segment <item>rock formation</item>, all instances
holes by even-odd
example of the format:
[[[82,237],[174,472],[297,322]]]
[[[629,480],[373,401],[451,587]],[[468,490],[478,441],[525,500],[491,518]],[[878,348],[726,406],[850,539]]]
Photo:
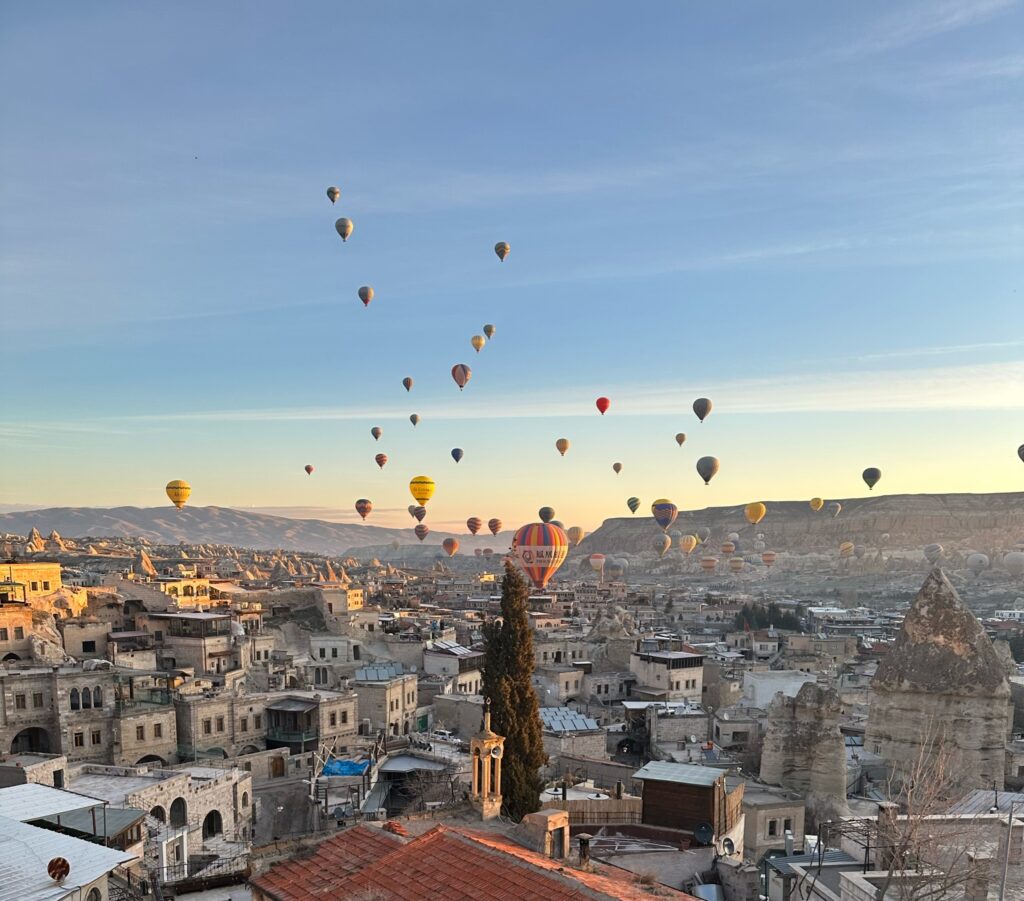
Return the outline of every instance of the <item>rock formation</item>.
[[[1003,787],[1005,746],[1008,728],[1009,686],[1004,665],[980,623],[968,609],[942,571],[937,568],[931,571],[907,614],[894,646],[881,662],[871,684],[872,694],[864,749],[882,755],[897,771],[905,774],[937,747],[954,757],[953,765],[962,776],[963,789]]]

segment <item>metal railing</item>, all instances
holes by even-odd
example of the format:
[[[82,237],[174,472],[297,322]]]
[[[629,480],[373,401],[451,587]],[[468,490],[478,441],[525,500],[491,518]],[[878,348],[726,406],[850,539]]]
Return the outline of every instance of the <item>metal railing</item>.
[[[267,731],[267,739],[292,743],[297,743],[308,742],[315,746],[319,736],[318,731],[289,731],[277,729],[270,727]]]

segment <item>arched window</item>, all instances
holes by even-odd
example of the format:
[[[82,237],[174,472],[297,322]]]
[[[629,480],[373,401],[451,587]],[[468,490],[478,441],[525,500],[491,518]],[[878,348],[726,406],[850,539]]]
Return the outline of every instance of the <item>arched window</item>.
[[[172,802],[170,809],[170,822],[172,826],[179,827],[187,825],[187,807],[186,802],[183,798],[179,797]]]
[[[71,710],[77,710],[81,709],[80,694],[78,688],[72,688],[70,692],[70,706]]]
[[[249,796],[247,792],[243,792],[242,797],[242,807],[246,809],[249,805]]]
[[[221,814],[217,810],[213,810],[208,813],[203,822],[202,833],[204,839],[210,838],[223,833],[223,826]]]
[[[155,805],[150,811],[151,815],[161,822],[166,822],[166,814],[164,808],[159,805]]]
[[[91,889],[86,897],[86,901],[103,901],[101,892],[99,888],[95,887]]]
[[[96,686],[93,690],[92,694],[93,698],[93,707],[98,709],[102,707],[103,704],[102,699],[102,692],[100,687]]]
[[[81,705],[82,709],[91,709],[92,705],[91,692],[89,688],[84,688],[81,693]]]

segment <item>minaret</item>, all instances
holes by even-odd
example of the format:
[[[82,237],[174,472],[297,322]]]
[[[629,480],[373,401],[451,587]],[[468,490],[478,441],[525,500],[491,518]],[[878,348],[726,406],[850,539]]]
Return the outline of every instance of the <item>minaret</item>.
[[[471,738],[472,784],[471,802],[480,812],[483,820],[495,819],[500,813],[502,804],[501,785],[501,766],[505,738],[494,733],[490,726],[490,698],[484,700],[484,711],[481,731]]]

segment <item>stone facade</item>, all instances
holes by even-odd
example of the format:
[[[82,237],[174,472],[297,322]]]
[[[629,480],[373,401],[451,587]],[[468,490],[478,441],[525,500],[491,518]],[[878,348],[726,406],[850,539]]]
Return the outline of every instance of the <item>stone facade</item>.
[[[883,658],[872,681],[872,695],[864,748],[885,758],[897,772],[908,772],[928,751],[927,746],[942,742],[956,758],[954,766],[963,775],[962,788],[1003,787],[1005,746],[1009,726],[1010,690],[1004,667],[985,631],[941,571],[935,568],[928,576],[905,619],[893,649]]]

